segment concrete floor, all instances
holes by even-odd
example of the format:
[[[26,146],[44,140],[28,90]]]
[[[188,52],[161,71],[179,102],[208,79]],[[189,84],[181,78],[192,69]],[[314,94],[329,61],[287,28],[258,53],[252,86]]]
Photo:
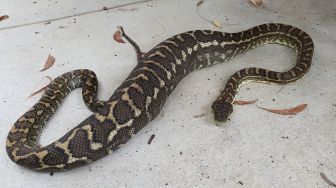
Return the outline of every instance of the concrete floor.
[[[1,84],[0,97],[0,169],[1,187],[266,187],[329,187],[321,177],[319,172],[324,172],[328,178],[336,183],[336,59],[335,55],[336,43],[336,3],[332,0],[317,1],[313,0],[292,1],[292,0],[265,1],[266,7],[262,9],[255,8],[245,0],[205,1],[199,8],[199,14],[210,20],[220,20],[223,24],[223,28],[216,28],[197,14],[196,7],[196,0],[147,1],[123,0],[112,1],[102,0],[69,1],[55,0],[44,1],[36,0],[1,0],[0,14],[7,14],[10,18],[0,22],[0,80]],[[310,34],[315,43],[315,52],[311,71],[299,82],[285,87],[252,83],[242,87],[237,98],[241,100],[259,99],[256,104],[245,106],[234,106],[234,111],[229,122],[222,127],[214,126],[210,107],[231,74],[244,67],[257,66],[279,71],[287,70],[295,61],[294,53],[286,47],[273,45],[259,48],[236,57],[227,64],[219,65],[192,73],[182,81],[167,101],[160,115],[120,149],[109,156],[90,165],[66,172],[56,173],[52,176],[47,173],[38,173],[20,167],[11,162],[5,151],[5,139],[12,124],[39,99],[40,95],[28,98],[31,93],[49,82],[44,76],[55,77],[72,69],[87,68],[95,71],[100,81],[99,99],[106,100],[136,64],[136,57],[133,48],[128,44],[121,44],[114,41],[112,36],[118,25],[122,25],[127,33],[140,45],[143,51],[147,51],[166,38],[184,31],[198,29],[208,29],[235,32],[266,22],[280,22],[295,25]],[[48,144],[60,137],[90,114],[81,99],[81,90],[75,90],[67,99],[45,129],[41,137],[41,144]],[[279,109],[292,107],[306,102],[309,108],[295,116],[281,116],[261,110],[257,106]],[[47,71],[39,72],[49,53],[57,59],[55,65]],[[155,133],[155,137],[151,145],[147,144],[149,137]],[[136,9],[132,11],[123,11],[118,8]]]

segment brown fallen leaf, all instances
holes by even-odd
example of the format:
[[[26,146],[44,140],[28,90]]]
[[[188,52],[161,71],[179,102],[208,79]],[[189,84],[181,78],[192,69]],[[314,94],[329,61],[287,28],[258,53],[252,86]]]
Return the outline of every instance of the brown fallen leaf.
[[[285,109],[270,109],[259,107],[258,108],[265,110],[272,113],[283,115],[295,115],[300,112],[304,110],[307,106],[307,104],[302,104],[300,105],[299,105],[293,108]]]
[[[27,97],[29,98],[38,94],[46,90],[48,85],[45,86],[34,92],[30,95]]]
[[[152,134],[149,139],[148,142],[149,146],[153,140],[155,136],[156,135]]]
[[[40,70],[40,72],[44,71],[48,69],[53,66],[55,62],[55,58],[49,54],[49,55],[44,65],[43,69]]]
[[[199,6],[205,1],[201,0],[198,0],[197,4],[195,5]]]
[[[121,35],[121,31],[119,30],[115,32],[113,36],[114,40],[120,43],[125,43],[125,41],[121,38],[122,36]]]
[[[9,16],[7,15],[2,15],[4,16],[0,16],[0,21],[2,21],[9,18]]]
[[[254,102],[258,101],[258,99],[254,100],[250,100],[248,101],[240,100],[235,100],[233,103],[233,104],[238,105],[246,105],[256,103]]]
[[[49,76],[44,76],[50,80],[50,83],[45,86],[34,92],[30,95],[27,97],[29,98],[38,94],[42,92],[47,89],[48,85],[52,82],[52,78]]]
[[[263,1],[261,0],[250,0],[248,1],[257,7],[259,7],[263,6]]]
[[[120,8],[116,10],[125,11],[134,11],[139,9],[137,8]]]
[[[320,175],[325,182],[330,186],[332,187],[336,187],[336,184],[333,182],[328,178],[326,176],[322,171],[320,174]]]

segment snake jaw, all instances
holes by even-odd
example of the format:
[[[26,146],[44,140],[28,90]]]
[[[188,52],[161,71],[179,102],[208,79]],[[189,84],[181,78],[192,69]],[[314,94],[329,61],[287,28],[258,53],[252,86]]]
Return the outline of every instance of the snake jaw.
[[[214,102],[211,107],[214,114],[214,119],[216,122],[216,124],[221,124],[227,121],[229,116],[233,111],[233,107],[231,103],[224,101],[222,101],[218,100]]]

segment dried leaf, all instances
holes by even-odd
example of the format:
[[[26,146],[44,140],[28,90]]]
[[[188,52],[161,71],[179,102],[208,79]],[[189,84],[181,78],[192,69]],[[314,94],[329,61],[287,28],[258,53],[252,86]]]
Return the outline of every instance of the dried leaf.
[[[155,136],[156,135],[152,134],[149,139],[148,142],[149,146],[153,140]]]
[[[222,28],[222,26],[221,22],[217,20],[213,20],[212,23],[212,24],[218,28]]]
[[[40,93],[47,89],[48,85],[46,86],[45,86],[34,92],[30,95],[27,97],[30,97],[35,96],[35,95]]]
[[[121,37],[121,31],[119,30],[115,32],[113,36],[114,40],[120,43],[125,43],[125,42]]]
[[[40,70],[40,72],[44,71],[48,69],[53,66],[55,62],[55,58],[49,54],[49,55],[44,65],[43,69]]]
[[[322,171],[320,174],[320,175],[325,182],[330,186],[332,187],[336,187],[336,184],[333,182],[328,178],[326,176]]]
[[[259,7],[263,6],[263,1],[261,0],[250,0],[248,1],[257,7]]]
[[[2,21],[9,18],[9,16],[7,15],[2,15],[4,16],[0,16],[0,21]]]
[[[205,1],[201,0],[198,0],[197,4],[195,5],[199,6]]]
[[[246,105],[256,103],[254,102],[258,101],[258,99],[254,100],[250,100],[248,101],[240,100],[235,100],[233,103],[233,104],[238,105]]]
[[[134,11],[139,9],[137,8],[120,8],[116,10],[125,11]]]
[[[259,107],[258,108],[268,111],[272,113],[283,115],[295,115],[300,112],[304,110],[307,106],[307,104],[302,104],[300,105],[299,105],[293,108],[285,109],[270,109]]]
[[[49,76],[44,76],[50,80],[50,83],[47,85],[34,92],[30,95],[27,97],[31,97],[36,95],[42,92],[47,89],[48,85],[52,82],[52,78]]]

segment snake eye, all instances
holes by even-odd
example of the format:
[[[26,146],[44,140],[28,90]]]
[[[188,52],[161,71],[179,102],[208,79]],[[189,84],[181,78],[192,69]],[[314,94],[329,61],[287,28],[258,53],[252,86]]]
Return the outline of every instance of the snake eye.
[[[215,121],[219,122],[223,122],[227,121],[228,118],[231,113],[232,113],[233,109],[232,104],[225,101],[220,101],[218,100],[214,102],[211,107],[213,111],[214,115],[214,117]]]

